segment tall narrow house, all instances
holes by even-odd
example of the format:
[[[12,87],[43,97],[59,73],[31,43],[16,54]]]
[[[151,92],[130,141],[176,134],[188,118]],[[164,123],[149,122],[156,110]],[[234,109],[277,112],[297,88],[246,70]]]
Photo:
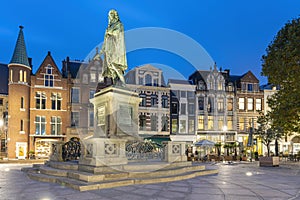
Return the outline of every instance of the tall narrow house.
[[[8,99],[9,105],[8,111],[9,115],[8,124],[9,124],[8,129],[7,143],[8,147],[8,157],[11,158],[25,159],[27,150],[29,145],[28,143],[29,131],[30,114],[29,110],[30,96],[30,77],[32,69],[27,56],[26,48],[24,39],[23,28],[24,27],[20,26],[19,34],[17,40],[13,55],[11,60],[8,66],[9,70],[9,87],[8,85],[9,95]]]

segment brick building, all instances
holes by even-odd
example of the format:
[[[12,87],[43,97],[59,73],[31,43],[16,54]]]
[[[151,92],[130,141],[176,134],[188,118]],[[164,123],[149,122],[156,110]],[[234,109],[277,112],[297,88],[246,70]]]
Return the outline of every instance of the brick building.
[[[8,66],[5,64],[0,64],[0,72],[1,76],[0,83],[0,157],[6,157],[7,152],[6,149],[7,138],[8,118]]]

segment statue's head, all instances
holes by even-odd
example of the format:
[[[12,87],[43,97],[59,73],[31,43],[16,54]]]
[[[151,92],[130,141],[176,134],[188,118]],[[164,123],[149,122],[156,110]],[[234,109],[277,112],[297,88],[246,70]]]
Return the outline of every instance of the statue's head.
[[[111,10],[110,10],[108,15],[109,23],[109,24],[119,21],[119,17],[117,11],[113,9]]]

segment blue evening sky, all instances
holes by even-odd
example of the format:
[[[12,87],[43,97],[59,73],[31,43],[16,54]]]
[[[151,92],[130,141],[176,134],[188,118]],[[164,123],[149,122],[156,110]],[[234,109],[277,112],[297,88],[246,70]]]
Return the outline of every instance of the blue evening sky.
[[[266,78],[260,76],[261,68],[261,57],[265,52],[265,50],[276,34],[287,21],[300,16],[300,0],[253,0],[249,1],[233,0],[188,0],[184,1],[174,0],[56,0],[50,1],[34,0],[12,0],[0,2],[0,63],[9,63],[12,55],[20,25],[24,26],[24,33],[28,56],[33,58],[34,72],[40,65],[49,50],[59,67],[61,67],[61,61],[68,56],[72,59],[84,60],[96,46],[103,41],[105,29],[107,25],[107,12],[113,8],[117,10],[126,31],[138,29],[128,36],[128,45],[137,45],[136,50],[132,50],[127,54],[129,68],[149,63],[156,63],[155,65],[163,68],[165,74],[171,73],[171,68],[183,77],[187,77],[196,69],[209,70],[212,64],[207,59],[217,63],[218,68],[230,69],[232,75],[241,75],[250,70],[258,77],[262,84],[267,82]],[[204,53],[190,47],[192,40],[203,47]],[[151,32],[143,33],[144,27],[155,27],[153,34]],[[157,43],[153,46],[137,43],[148,40]],[[166,40],[170,48],[158,45]],[[206,51],[211,56],[205,57]],[[197,62],[190,61],[197,57]],[[168,30],[162,34],[161,30]]]

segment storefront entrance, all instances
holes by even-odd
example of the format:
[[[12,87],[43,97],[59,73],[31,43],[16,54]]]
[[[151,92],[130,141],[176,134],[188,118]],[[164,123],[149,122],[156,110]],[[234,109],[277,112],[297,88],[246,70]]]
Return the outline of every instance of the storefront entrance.
[[[50,154],[50,150],[51,142],[56,141],[58,140],[50,139],[40,139],[42,140],[37,140],[35,143],[35,154],[36,158],[48,158]]]

